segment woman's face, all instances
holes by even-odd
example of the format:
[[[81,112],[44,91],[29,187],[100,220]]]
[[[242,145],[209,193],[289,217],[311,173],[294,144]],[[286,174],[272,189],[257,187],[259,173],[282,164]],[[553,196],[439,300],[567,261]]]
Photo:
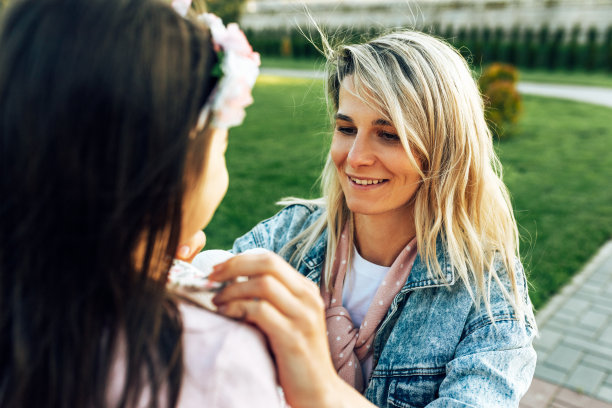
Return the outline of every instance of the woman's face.
[[[225,161],[225,153],[227,146],[227,139],[228,133],[227,129],[213,129],[206,163],[202,170],[203,174],[196,178],[198,180],[195,186],[187,185],[185,196],[185,208],[180,242],[184,242],[191,237],[199,230],[203,229],[210,221],[216,209],[221,202],[227,190],[229,179]]]
[[[391,214],[400,216],[411,216],[412,209],[407,205],[415,193],[419,185],[420,177],[417,169],[411,163],[393,125],[381,117],[379,113],[354,95],[352,76],[348,76],[342,81],[339,96],[339,104],[331,149],[331,157],[336,167],[340,182],[348,207],[353,213],[368,215]]]

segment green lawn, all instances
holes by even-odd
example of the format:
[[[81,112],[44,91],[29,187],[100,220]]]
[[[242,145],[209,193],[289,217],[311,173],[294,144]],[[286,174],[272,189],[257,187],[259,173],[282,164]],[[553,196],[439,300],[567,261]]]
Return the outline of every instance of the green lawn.
[[[538,308],[578,271],[603,243],[612,237],[612,188],[609,181],[612,170],[612,126],[610,109],[586,104],[530,96],[524,98],[524,113],[518,134],[513,138],[496,145],[504,166],[504,177],[512,193],[516,215],[523,235],[522,252],[532,285],[531,297]],[[317,197],[318,193],[317,179],[329,141],[329,129],[321,81],[289,79],[261,76],[254,91],[255,104],[249,108],[245,124],[230,131],[230,141],[227,155],[230,178],[229,192],[207,230],[208,248],[230,248],[233,239],[248,231],[257,222],[274,214],[279,208],[273,203],[285,196]]]
[[[504,166],[505,180],[511,192],[516,216],[523,236],[522,253],[534,287],[531,295],[536,307],[541,305],[576,273],[604,242],[612,238],[612,186],[610,182],[612,171],[612,123],[610,119],[612,111],[608,108],[575,102],[531,96],[525,96],[524,115],[520,123],[521,131],[512,139],[498,144],[498,152]]]
[[[589,86],[608,87],[612,88],[612,74],[603,72],[583,72],[545,71],[537,71],[539,70],[530,71],[520,70],[519,81],[545,83],[553,83],[573,85],[582,85]]]
[[[552,83],[567,84],[591,86],[612,87],[612,73],[600,72],[580,72],[558,71],[530,70],[524,70],[520,69],[519,81],[546,83]],[[321,69],[324,64],[323,60],[299,59],[276,57],[262,57],[262,67],[267,68],[281,68],[307,70]]]
[[[315,182],[320,173],[328,142],[328,122],[322,89],[322,81],[316,81],[260,76],[254,91],[255,103],[247,109],[247,116],[244,125],[230,130],[228,150],[226,156],[230,179],[228,193],[206,231],[209,248],[225,248],[231,246],[233,240],[247,231],[257,222],[274,214],[280,208],[274,203],[285,196],[316,197],[318,192]]]

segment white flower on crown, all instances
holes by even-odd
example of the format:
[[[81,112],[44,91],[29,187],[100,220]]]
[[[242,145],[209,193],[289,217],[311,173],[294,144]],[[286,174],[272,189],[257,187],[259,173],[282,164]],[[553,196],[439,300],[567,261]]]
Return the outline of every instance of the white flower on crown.
[[[191,0],[173,0],[172,2],[172,6],[175,10],[176,12],[182,16],[186,16],[189,9],[191,5]]]
[[[211,32],[213,45],[219,56],[222,75],[219,80],[209,99],[203,107],[198,120],[198,127],[203,126],[211,112],[212,114],[212,126],[218,128],[227,128],[240,125],[245,117],[245,108],[253,102],[251,91],[259,73],[260,57],[258,53],[254,52],[246,37],[236,23],[230,23],[226,28],[220,18],[210,13],[205,13],[198,16],[197,19],[207,25]],[[183,16],[185,16],[191,4],[191,0],[174,0],[172,4],[176,11]]]

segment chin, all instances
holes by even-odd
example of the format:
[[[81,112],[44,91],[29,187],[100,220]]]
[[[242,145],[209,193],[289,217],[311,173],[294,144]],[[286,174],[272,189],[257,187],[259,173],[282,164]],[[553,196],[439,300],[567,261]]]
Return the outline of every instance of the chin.
[[[352,213],[356,214],[369,215],[373,215],[377,214],[381,212],[381,210],[371,203],[367,202],[362,202],[350,201],[352,202],[347,202],[347,206]]]

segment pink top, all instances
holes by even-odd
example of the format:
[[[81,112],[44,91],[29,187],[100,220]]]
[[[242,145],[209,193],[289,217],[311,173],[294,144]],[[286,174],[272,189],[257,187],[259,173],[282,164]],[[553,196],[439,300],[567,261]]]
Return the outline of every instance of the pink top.
[[[261,333],[249,325],[231,320],[196,306],[180,303],[179,308],[183,321],[183,346],[184,372],[177,407],[182,408],[198,407],[223,408],[247,407],[256,408],[273,408],[286,406],[282,392],[277,383],[275,368],[263,337]],[[108,397],[109,406],[115,406],[125,377],[125,360],[116,359],[111,372],[112,377]],[[138,406],[146,407],[149,400],[146,391]],[[125,353],[124,349],[119,351],[119,355]]]
[[[279,407],[284,406],[280,395],[273,363],[262,334],[249,325],[231,320],[195,306],[180,304],[179,308],[182,314],[184,330],[183,339],[185,373],[177,407],[216,407],[220,408],[231,407]]]

